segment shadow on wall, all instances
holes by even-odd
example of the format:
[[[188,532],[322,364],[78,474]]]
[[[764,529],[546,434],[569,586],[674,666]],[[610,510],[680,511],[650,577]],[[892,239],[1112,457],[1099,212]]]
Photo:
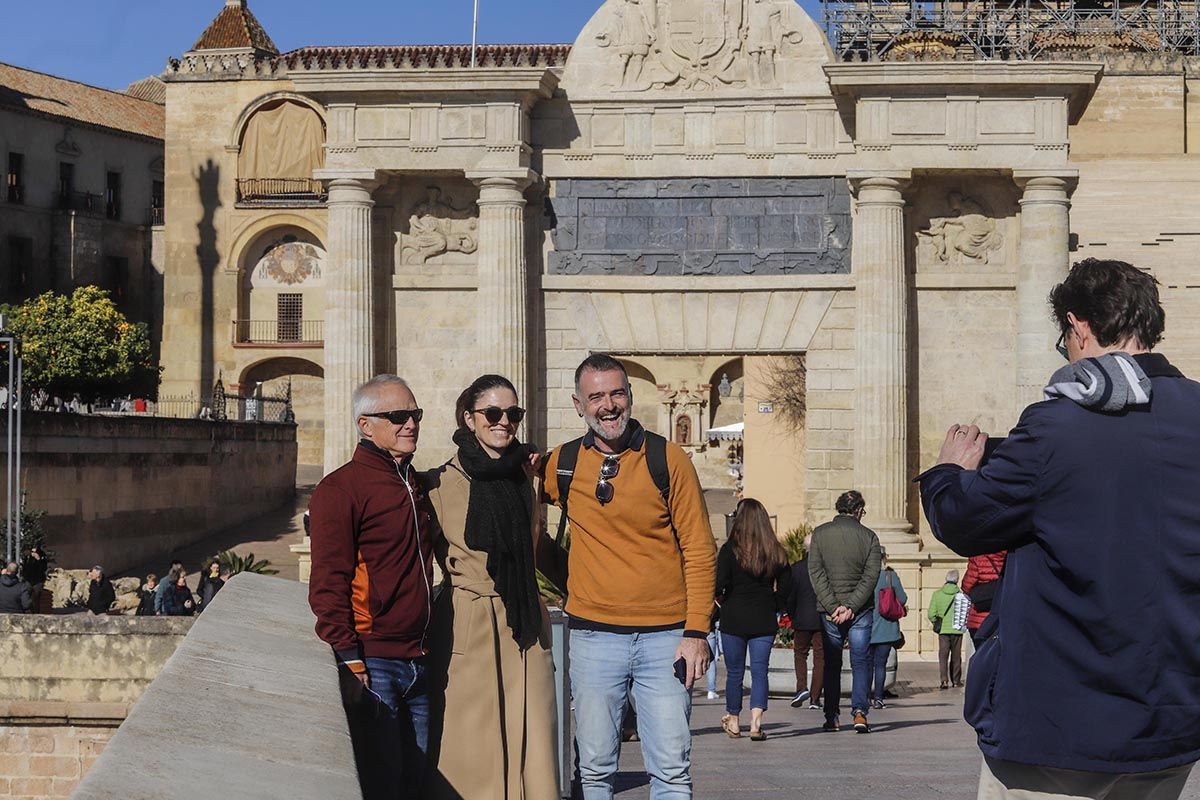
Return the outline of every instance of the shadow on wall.
[[[198,233],[197,258],[201,274],[201,327],[199,360],[200,364],[200,392],[203,397],[211,391],[215,381],[214,368],[214,276],[220,260],[217,244],[217,235],[214,222],[217,210],[221,207],[219,194],[220,168],[211,158],[199,168],[196,179],[203,214],[197,225]]]

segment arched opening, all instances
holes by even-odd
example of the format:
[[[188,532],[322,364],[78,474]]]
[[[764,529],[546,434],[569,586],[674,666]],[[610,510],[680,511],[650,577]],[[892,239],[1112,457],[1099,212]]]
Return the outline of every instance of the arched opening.
[[[744,421],[744,405],[745,387],[743,359],[739,357],[726,362],[713,372],[708,381],[711,387],[710,394],[710,428],[718,428],[739,423]]]
[[[296,225],[283,225],[265,231],[251,240],[238,259],[241,275],[238,310],[234,343],[244,345],[283,344],[317,347],[323,343],[324,288],[323,280],[326,257],[324,246],[314,234]]]
[[[288,98],[279,98],[263,103],[251,113],[242,130],[239,144],[237,188],[239,202],[291,200],[317,200],[324,196],[323,184],[313,178],[314,171],[324,166],[325,123],[315,109],[300,101]]]
[[[311,361],[294,357],[278,357],[258,362],[243,370],[240,380],[240,392],[249,397],[261,390],[263,397],[281,397],[290,388],[293,409],[297,426],[297,452],[298,481],[318,480],[322,474],[324,435],[324,410],[323,369]]]
[[[660,401],[657,380],[651,371],[642,364],[627,358],[619,359],[627,371],[634,400],[634,415],[646,429],[664,436],[668,434],[670,425],[669,419],[665,427],[659,417]]]

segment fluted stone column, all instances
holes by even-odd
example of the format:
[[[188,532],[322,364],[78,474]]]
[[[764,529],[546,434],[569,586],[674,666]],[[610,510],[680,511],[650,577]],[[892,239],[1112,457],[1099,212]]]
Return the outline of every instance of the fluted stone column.
[[[908,517],[907,500],[910,478],[907,467],[908,331],[908,288],[905,253],[904,190],[908,177],[907,173],[850,175],[851,185],[857,198],[852,255],[856,300],[856,352],[857,376],[854,438],[855,487],[863,493],[868,508],[865,522],[877,532],[884,543],[917,546]]]
[[[1070,263],[1069,240],[1069,195],[1078,174],[1070,171],[1050,173],[1016,171],[1013,176],[1024,192],[1019,204],[1021,209],[1017,295],[1017,374],[1018,408],[1040,400],[1042,391],[1053,371],[1065,363],[1054,347],[1059,333],[1051,319],[1048,298],[1051,288],[1066,277]]]
[[[358,178],[335,178],[330,181],[328,199],[328,256],[325,272],[324,377],[325,418],[324,439],[324,472],[329,473],[349,460],[356,443],[351,410],[351,396],[356,387],[373,376],[375,368],[373,328],[372,223],[373,201],[370,194],[375,182]]]
[[[525,235],[525,187],[530,184],[531,175],[469,175],[479,186],[478,302],[477,325],[479,371],[500,373],[512,382],[523,405],[530,409],[534,398],[529,394],[528,305],[528,283]]]

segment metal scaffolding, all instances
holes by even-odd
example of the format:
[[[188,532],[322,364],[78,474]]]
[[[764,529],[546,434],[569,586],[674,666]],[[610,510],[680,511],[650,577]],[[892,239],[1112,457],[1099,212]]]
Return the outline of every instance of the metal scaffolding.
[[[1102,49],[1122,52],[1200,54],[1200,4],[1195,0],[982,0],[967,2],[959,0],[898,2],[885,0],[823,0],[825,29],[836,54],[843,61],[931,59],[1027,60]]]

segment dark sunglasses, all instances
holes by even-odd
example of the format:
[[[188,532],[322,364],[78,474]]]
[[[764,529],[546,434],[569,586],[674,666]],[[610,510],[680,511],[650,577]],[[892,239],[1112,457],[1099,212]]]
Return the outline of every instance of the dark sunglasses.
[[[1066,339],[1066,333],[1063,331],[1058,339],[1055,347],[1058,353],[1065,359],[1069,360],[1069,353],[1065,345]]]
[[[595,495],[598,501],[603,505],[612,501],[615,495],[615,488],[610,481],[619,473],[620,465],[619,455],[606,455],[602,463],[595,491]]]
[[[423,415],[423,410],[419,408],[410,410],[396,410],[383,412],[367,413],[361,415],[367,417],[382,418],[395,425],[402,426],[406,424],[411,419],[417,423],[421,422]]]
[[[512,406],[504,409],[494,406],[490,406],[483,408],[473,409],[472,413],[483,414],[488,424],[495,425],[499,423],[502,418],[506,416],[509,422],[514,425],[520,424],[526,414],[526,410],[517,406]]]

